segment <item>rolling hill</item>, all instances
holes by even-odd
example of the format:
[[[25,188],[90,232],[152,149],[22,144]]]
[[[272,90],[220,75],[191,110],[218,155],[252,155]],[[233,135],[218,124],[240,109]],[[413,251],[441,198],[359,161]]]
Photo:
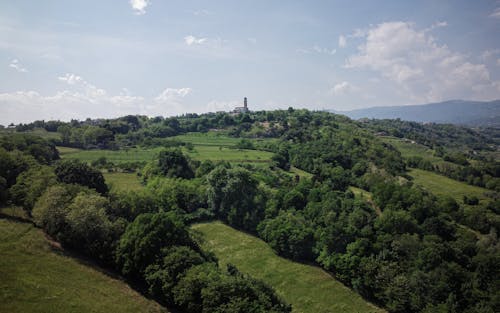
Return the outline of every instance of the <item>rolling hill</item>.
[[[374,107],[347,111],[335,111],[335,113],[343,114],[353,119],[367,118],[384,119],[399,119],[411,121],[422,122],[447,123],[474,126],[493,127],[500,126],[500,100],[487,102],[456,100],[443,102],[419,105],[393,106]]]

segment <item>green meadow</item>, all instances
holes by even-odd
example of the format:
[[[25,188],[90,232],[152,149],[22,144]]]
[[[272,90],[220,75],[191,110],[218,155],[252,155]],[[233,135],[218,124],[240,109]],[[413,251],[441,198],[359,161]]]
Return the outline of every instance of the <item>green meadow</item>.
[[[4,313],[21,312],[60,313],[73,312],[168,312],[157,303],[147,299],[131,288],[123,281],[105,272],[84,259],[73,258],[48,240],[40,229],[36,228],[30,223],[16,221],[3,217],[0,220],[0,249],[1,253],[0,262],[0,312]],[[13,208],[5,208],[0,211],[5,215],[23,215]]]
[[[111,190],[126,191],[134,191],[139,190],[145,187],[141,184],[141,180],[136,173],[107,172],[104,172],[103,174],[106,183]]]
[[[466,184],[466,183],[457,181],[435,173],[418,169],[411,169],[409,173],[411,177],[413,177],[414,182],[430,192],[438,196],[449,196],[453,198],[458,202],[462,202],[464,196],[475,196],[479,198],[482,203],[484,201],[489,198],[484,194],[488,192],[488,190],[483,188]]]
[[[105,157],[108,162],[112,162],[116,164],[120,163],[142,161],[151,161],[159,152],[162,148],[149,149],[133,148],[129,149],[117,150],[85,150],[73,148],[57,147],[60,153],[61,158],[68,159],[78,159],[89,163],[98,159],[101,157]]]
[[[192,148],[182,147],[183,152],[192,158],[199,161],[208,160],[216,161],[220,160],[232,163],[253,163],[256,165],[269,163],[273,154],[270,152],[258,150],[237,149],[235,146],[241,139],[226,136],[213,133],[192,133],[171,137],[174,140],[192,144]],[[162,149],[161,147],[153,148],[134,148],[118,150],[85,150],[73,148],[61,147],[57,147],[62,158],[71,159],[79,159],[89,163],[96,160],[101,157],[105,157],[108,162],[118,163],[151,161]]]
[[[318,267],[295,262],[280,257],[262,240],[234,229],[220,222],[193,224],[192,229],[200,233],[202,240],[202,246],[208,250],[214,252],[218,258],[220,266],[225,267],[227,263],[233,264],[242,272],[262,280],[273,287],[282,298],[293,306],[293,312],[309,313],[320,313],[333,312],[338,313],[385,312],[362,298],[356,293],[337,281],[328,273]]]
[[[417,143],[413,143],[410,141],[394,137],[381,137],[381,140],[395,147],[399,151],[404,158],[417,157],[421,157],[424,159],[429,161],[434,164],[445,162],[442,158],[433,155],[435,151],[423,145]]]

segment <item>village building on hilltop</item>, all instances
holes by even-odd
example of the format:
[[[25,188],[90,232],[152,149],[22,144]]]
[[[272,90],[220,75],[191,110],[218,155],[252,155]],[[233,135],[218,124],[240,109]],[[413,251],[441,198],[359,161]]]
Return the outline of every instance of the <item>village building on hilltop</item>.
[[[231,112],[234,113],[248,113],[249,111],[248,106],[247,99],[248,98],[244,97],[244,106],[240,107],[235,107],[233,111]]]

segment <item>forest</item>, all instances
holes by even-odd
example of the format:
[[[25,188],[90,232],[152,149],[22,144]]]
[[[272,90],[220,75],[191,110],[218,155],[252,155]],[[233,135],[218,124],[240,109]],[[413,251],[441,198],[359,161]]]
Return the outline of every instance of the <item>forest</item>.
[[[500,246],[497,235],[500,227],[500,165],[498,155],[499,138],[497,129],[477,129],[441,124],[423,124],[398,120],[352,120],[344,116],[325,112],[289,108],[285,110],[251,112],[243,114],[216,113],[190,114],[174,117],[125,116],[120,118],[63,122],[59,121],[38,121],[0,129],[0,205],[21,207],[37,226],[67,249],[77,251],[125,277],[128,282],[163,305],[184,312],[291,312],[293,307],[284,301],[270,285],[241,271],[234,265],[220,266],[214,253],[203,248],[198,234],[189,228],[195,223],[217,220],[262,239],[279,255],[292,260],[320,266],[365,298],[390,312],[437,312],[492,313],[500,311]],[[438,194],[418,183],[412,169],[435,173],[484,190],[481,196],[466,194],[459,198]],[[142,187],[131,190],[111,188],[104,175],[117,172],[135,174]],[[411,148],[418,144],[432,152],[427,155],[407,155],[394,143],[403,139]],[[143,158],[134,157],[135,150],[147,153]],[[70,156],[86,154],[91,160]],[[122,161],[116,155],[132,155]]]

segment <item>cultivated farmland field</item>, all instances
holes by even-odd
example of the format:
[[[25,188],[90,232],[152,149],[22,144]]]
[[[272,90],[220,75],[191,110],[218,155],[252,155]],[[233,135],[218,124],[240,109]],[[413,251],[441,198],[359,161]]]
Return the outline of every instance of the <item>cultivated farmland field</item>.
[[[242,272],[263,280],[274,288],[280,296],[293,306],[293,312],[312,313],[320,313],[333,312],[337,313],[380,312],[386,312],[367,302],[354,292],[337,281],[329,274],[320,268],[291,261],[277,256],[265,242],[257,238],[234,229],[220,222],[212,222],[192,225],[192,229],[200,232],[204,241],[201,245],[206,249],[215,253],[219,260],[220,266],[225,267],[227,263],[234,264]]]
[[[168,312],[155,302],[148,300],[132,289],[124,282],[108,275],[84,260],[76,259],[51,246],[41,230],[36,228],[30,223],[23,223],[0,218],[0,249],[1,253],[0,262],[0,312],[49,312],[53,313],[80,312]],[[11,214],[16,209],[10,208],[1,212],[5,214]]]

